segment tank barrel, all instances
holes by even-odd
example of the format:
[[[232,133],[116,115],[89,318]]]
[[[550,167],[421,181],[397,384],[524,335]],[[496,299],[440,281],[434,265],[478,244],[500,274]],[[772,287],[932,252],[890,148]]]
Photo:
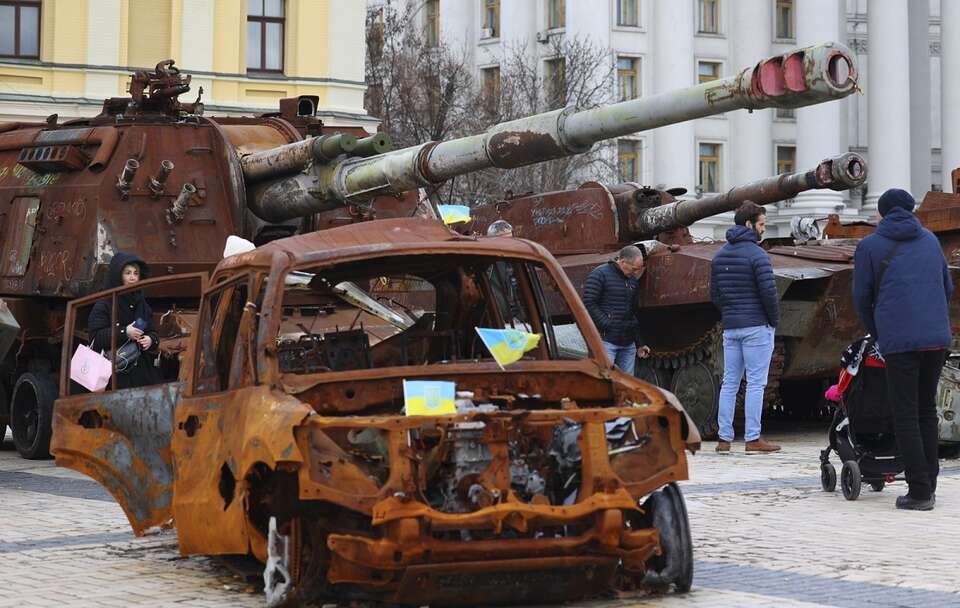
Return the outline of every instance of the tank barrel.
[[[695,199],[678,201],[630,213],[630,219],[628,228],[630,238],[637,240],[652,238],[659,233],[687,226],[707,217],[734,210],[747,200],[764,205],[789,199],[804,191],[815,189],[847,190],[862,185],[867,178],[867,166],[863,157],[855,153],[845,153],[825,160],[811,170],[766,178],[733,188],[725,193]]]
[[[246,182],[251,183],[302,171],[314,160],[329,161],[340,155],[353,152],[359,143],[354,136],[343,133],[333,135],[312,137],[260,152],[250,154],[241,158],[240,163]]]
[[[297,191],[298,204],[274,206],[266,201],[251,200],[251,209],[261,218],[270,221],[283,221],[295,218],[306,206],[311,213],[354,202],[363,202],[382,194],[394,194],[426,186],[436,186],[454,177],[489,168],[509,169],[586,152],[597,142],[671,124],[739,109],[796,108],[843,98],[857,90],[857,75],[855,60],[847,48],[837,43],[825,43],[765,59],[731,77],[687,88],[581,111],[565,108],[495,125],[484,133],[442,142],[430,142],[367,158],[355,157],[341,161],[329,171],[318,172],[311,186],[300,180],[284,189],[287,195]]]
[[[368,137],[358,140],[356,149],[353,155],[364,157],[374,156],[392,151],[392,141],[387,133],[379,132]]]

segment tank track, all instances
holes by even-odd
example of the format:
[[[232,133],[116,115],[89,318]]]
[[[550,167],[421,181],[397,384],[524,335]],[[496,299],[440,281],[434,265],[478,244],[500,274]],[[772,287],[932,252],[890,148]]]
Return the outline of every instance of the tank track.
[[[669,373],[682,367],[701,361],[710,363],[718,377],[722,379],[723,369],[717,356],[722,354],[722,341],[723,329],[719,322],[703,334],[692,344],[684,348],[671,351],[656,351],[651,354],[651,364],[654,368],[665,370]],[[769,370],[767,384],[765,388],[763,405],[765,410],[772,408],[780,403],[780,385],[786,361],[786,349],[783,339],[778,337],[775,342]],[[738,393],[737,403],[738,409],[742,409],[745,384],[744,379]]]

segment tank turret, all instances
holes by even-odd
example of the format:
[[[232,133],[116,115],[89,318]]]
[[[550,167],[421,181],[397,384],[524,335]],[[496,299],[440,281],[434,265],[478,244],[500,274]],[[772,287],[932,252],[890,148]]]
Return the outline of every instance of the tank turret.
[[[796,108],[842,98],[857,90],[857,75],[853,58],[847,48],[835,43],[826,43],[767,58],[729,78],[704,83],[688,88],[581,111],[564,108],[496,125],[485,133],[447,141],[426,143],[370,157],[350,157],[333,163],[315,162],[319,156],[303,153],[300,146],[315,147],[315,143],[302,142],[280,149],[261,152],[257,163],[244,162],[244,173],[255,170],[257,179],[267,177],[261,170],[266,165],[278,179],[258,185],[248,196],[249,207],[259,218],[271,222],[282,222],[354,203],[363,203],[378,195],[399,193],[424,186],[434,186],[454,177],[489,168],[510,169],[585,152],[599,141],[738,109]],[[295,149],[298,163],[287,162]]]

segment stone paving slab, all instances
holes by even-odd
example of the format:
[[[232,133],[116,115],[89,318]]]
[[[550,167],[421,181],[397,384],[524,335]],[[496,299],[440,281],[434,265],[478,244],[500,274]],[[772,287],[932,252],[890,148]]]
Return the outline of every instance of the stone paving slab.
[[[591,608],[662,607],[860,607],[960,607],[960,461],[943,461],[937,508],[929,513],[895,511],[894,498],[906,490],[901,481],[876,494],[865,487],[859,501],[846,501],[839,492],[826,494],[819,487],[819,451],[823,446],[823,432],[804,432],[772,438],[785,444],[784,452],[772,455],[745,455],[739,443],[730,454],[715,454],[711,442],[691,460],[691,481],[681,484],[687,501],[695,543],[695,581],[690,593],[579,602]],[[0,607],[177,607],[264,606],[262,594],[215,559],[179,556],[174,530],[135,539],[120,508],[100,486],[80,474],[53,466],[51,461],[22,461],[11,448],[9,436],[0,449],[0,562],[3,579]]]

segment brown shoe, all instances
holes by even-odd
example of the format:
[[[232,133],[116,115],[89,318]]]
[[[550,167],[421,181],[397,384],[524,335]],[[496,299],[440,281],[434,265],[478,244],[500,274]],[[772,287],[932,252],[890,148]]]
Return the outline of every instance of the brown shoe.
[[[731,443],[726,441],[720,440],[717,445],[715,449],[716,452],[729,452],[731,449]]]
[[[781,450],[781,446],[770,442],[761,437],[757,439],[746,443],[745,448],[745,452],[750,452],[767,453],[776,452]]]

